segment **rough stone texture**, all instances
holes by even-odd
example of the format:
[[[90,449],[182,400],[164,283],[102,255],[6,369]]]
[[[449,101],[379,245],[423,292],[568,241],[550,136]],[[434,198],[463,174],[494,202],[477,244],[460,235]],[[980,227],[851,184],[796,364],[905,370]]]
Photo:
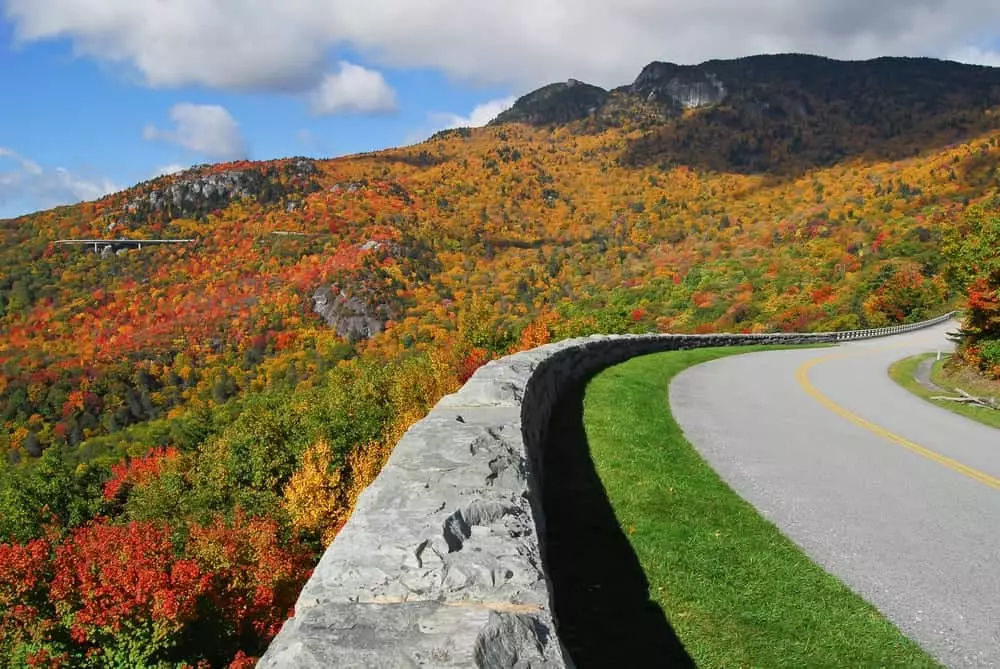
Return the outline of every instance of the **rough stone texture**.
[[[262,667],[457,667],[551,669],[573,666],[557,637],[544,565],[545,526],[541,508],[541,453],[552,411],[562,393],[594,372],[638,355],[670,350],[752,344],[783,345],[825,342],[888,335],[940,322],[936,319],[923,324],[849,333],[730,335],[600,335],[553,343],[482,366],[458,392],[442,399],[428,416],[408,429],[377,479],[363,492],[348,523],[330,545],[300,595],[294,612],[257,666]]]
[[[654,62],[645,67],[630,88],[631,92],[651,100],[658,100],[662,102],[670,102],[685,109],[689,109],[720,104],[727,97],[727,88],[712,72],[704,71],[701,67],[679,66],[670,63]]]
[[[339,336],[350,339],[366,339],[381,333],[384,329],[385,321],[360,299],[350,296],[342,290],[335,294],[330,286],[321,286],[313,295],[313,311],[322,317],[330,327],[334,328]]]
[[[265,174],[257,169],[232,169],[205,175],[197,167],[179,173],[168,185],[149,190],[126,204],[118,219],[111,221],[107,226],[108,231],[122,226],[133,228],[146,221],[150,214],[168,211],[175,218],[194,216],[213,209],[223,208],[231,202],[244,198],[260,197],[267,181]],[[314,160],[305,158],[291,160],[284,169],[302,179],[309,179],[319,172]]]

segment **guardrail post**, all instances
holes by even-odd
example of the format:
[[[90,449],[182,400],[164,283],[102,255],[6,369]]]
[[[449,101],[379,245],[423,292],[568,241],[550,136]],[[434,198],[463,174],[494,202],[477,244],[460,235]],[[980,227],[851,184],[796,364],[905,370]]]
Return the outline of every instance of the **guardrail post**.
[[[836,342],[881,337],[905,333],[943,323],[952,318],[957,312],[953,311],[938,317],[917,323],[847,331],[841,331],[824,334],[831,335]]]

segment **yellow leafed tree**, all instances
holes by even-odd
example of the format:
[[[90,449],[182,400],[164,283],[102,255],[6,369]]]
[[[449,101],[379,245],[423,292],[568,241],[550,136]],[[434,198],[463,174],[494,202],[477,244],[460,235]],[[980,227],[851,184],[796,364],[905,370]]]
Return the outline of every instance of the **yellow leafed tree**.
[[[297,530],[318,533],[326,544],[330,543],[343,523],[350,508],[341,497],[341,468],[331,469],[333,454],[332,446],[324,439],[320,439],[305,451],[302,465],[290,478],[284,489],[283,506],[292,518],[293,527]]]

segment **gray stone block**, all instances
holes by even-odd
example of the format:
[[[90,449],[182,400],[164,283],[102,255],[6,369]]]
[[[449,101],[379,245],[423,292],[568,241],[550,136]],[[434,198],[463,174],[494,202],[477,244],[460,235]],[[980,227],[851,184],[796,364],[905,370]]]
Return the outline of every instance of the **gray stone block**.
[[[373,667],[463,667],[535,669],[572,669],[571,659],[562,651],[551,612],[551,594],[542,561],[545,523],[541,510],[541,455],[553,406],[572,385],[596,371],[638,355],[668,350],[753,344],[785,345],[891,334],[899,329],[886,328],[862,333],[731,335],[596,335],[553,343],[482,366],[458,392],[441,399],[429,415],[406,431],[377,479],[360,495],[352,516],[323,556],[300,595],[294,612],[257,666],[266,668]]]

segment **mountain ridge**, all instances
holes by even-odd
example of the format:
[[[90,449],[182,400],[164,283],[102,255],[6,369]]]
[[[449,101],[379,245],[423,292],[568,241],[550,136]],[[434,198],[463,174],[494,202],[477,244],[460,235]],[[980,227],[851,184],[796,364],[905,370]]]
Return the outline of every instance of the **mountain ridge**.
[[[803,53],[777,53],[756,55],[733,59],[712,59],[697,64],[683,65],[665,61],[653,61],[645,66],[631,83],[607,89],[575,79],[549,84],[520,96],[509,109],[498,115],[488,125],[522,122],[532,116],[526,107],[535,106],[539,98],[588,96],[593,104],[574,109],[575,115],[571,120],[580,120],[599,112],[599,107],[614,93],[642,98],[649,102],[659,102],[666,111],[675,112],[717,104],[726,100],[728,89],[738,88],[764,80],[802,83],[807,75],[815,75],[821,67],[828,73],[838,70],[844,75],[881,77],[881,81],[917,70],[924,74],[933,68],[939,77],[947,77],[950,84],[1000,87],[1000,68],[925,57],[881,57],[864,60],[843,60]],[[542,125],[568,122],[564,119],[544,117],[529,122]],[[982,76],[976,80],[971,79],[972,72]]]
[[[633,139],[621,159],[626,165],[687,165],[701,169],[747,173],[802,174],[802,166],[795,156],[806,155],[806,167],[834,165],[839,160],[865,154],[877,159],[902,159],[914,144],[933,149],[1000,126],[995,116],[981,113],[1000,104],[1000,69],[929,58],[885,57],[867,60],[844,61],[804,54],[775,54],[686,65],[655,61],[645,66],[632,83],[607,90],[585,84],[552,84],[523,96],[491,122],[491,127],[523,122],[542,127],[566,123],[581,133],[598,133],[611,128],[636,128],[646,134]]]

